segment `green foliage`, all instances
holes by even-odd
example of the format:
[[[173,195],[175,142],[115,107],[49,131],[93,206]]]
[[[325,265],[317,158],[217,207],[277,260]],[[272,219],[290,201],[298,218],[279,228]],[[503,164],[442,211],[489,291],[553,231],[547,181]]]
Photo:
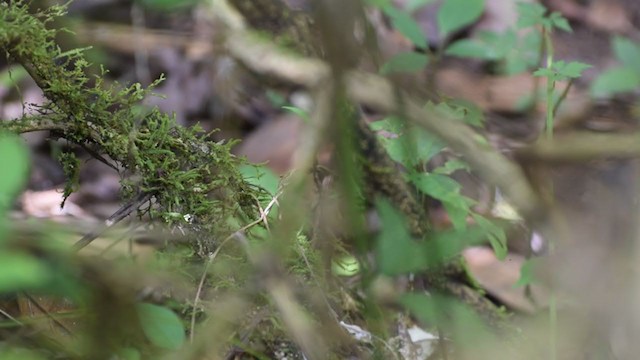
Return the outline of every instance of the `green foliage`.
[[[402,295],[400,302],[404,307],[408,309],[423,323],[431,325],[448,331],[452,331],[458,336],[457,340],[464,346],[472,348],[490,334],[483,321],[479,316],[462,303],[451,297],[435,294],[429,296],[422,294],[409,293]]]
[[[390,18],[393,25],[398,31],[409,39],[416,46],[420,48],[427,48],[427,41],[426,37],[419,26],[409,13],[398,9],[389,4],[387,4],[381,7],[385,14]]]
[[[438,12],[437,17],[438,28],[443,37],[445,37],[454,32],[476,21],[483,13],[485,4],[484,0],[445,0]]]
[[[534,283],[535,279],[534,274],[534,267],[536,263],[535,257],[525,261],[520,270],[520,277],[514,286],[515,287],[521,287],[529,285]]]
[[[311,121],[309,113],[303,109],[293,106],[282,106],[282,110],[283,109],[292,113],[296,115],[306,123],[310,123]]]
[[[239,167],[239,171],[247,182],[265,190],[272,196],[276,195],[279,185],[280,179],[270,169],[265,166],[252,165],[248,164],[244,164]]]
[[[640,67],[637,56],[640,56],[640,45],[637,44],[626,38],[618,37],[614,37],[612,43],[612,49],[617,60],[620,62],[621,66],[609,69],[600,74],[594,81],[591,86],[591,95],[598,98],[604,98],[613,96],[617,94],[625,93],[637,90],[640,86]]]
[[[9,133],[4,132],[0,132],[0,156],[3,160],[3,174],[0,178],[0,217],[12,205],[12,201],[22,188],[26,180],[30,163],[28,151],[19,137]]]
[[[552,31],[552,29],[557,28],[571,33],[572,30],[566,18],[562,17],[561,13],[553,12],[547,15],[547,9],[542,5],[536,2],[520,2],[517,4],[519,17],[517,25],[520,28],[527,28],[537,26],[541,26],[548,32]]]
[[[429,59],[427,55],[414,52],[406,52],[394,55],[388,62],[384,64],[380,70],[380,74],[386,75],[392,73],[411,73],[421,71],[427,66]]]
[[[557,61],[553,62],[552,66],[547,68],[541,68],[532,73],[536,76],[542,77],[546,77],[549,81],[554,82],[578,78],[580,77],[583,71],[593,66],[578,62],[571,62],[567,63],[563,61]]]
[[[183,345],[186,339],[184,328],[181,321],[174,312],[165,307],[147,303],[141,303],[136,306],[140,323],[145,334],[150,342],[154,345],[161,348],[172,350],[177,350]]]
[[[402,164],[408,168],[412,168],[425,163],[444,148],[443,143],[424,130],[413,125],[408,124],[403,120],[397,117],[392,116],[371,124],[372,130],[383,130],[389,133],[388,135],[380,134],[379,139],[392,159]]]
[[[465,247],[482,243],[487,240],[488,231],[481,226],[473,226],[463,229],[455,229],[429,233],[423,241],[419,241],[411,237],[406,226],[406,222],[402,215],[387,202],[382,200],[377,203],[377,209],[382,222],[382,230],[376,241],[376,258],[380,273],[391,276],[433,269],[455,259]]]

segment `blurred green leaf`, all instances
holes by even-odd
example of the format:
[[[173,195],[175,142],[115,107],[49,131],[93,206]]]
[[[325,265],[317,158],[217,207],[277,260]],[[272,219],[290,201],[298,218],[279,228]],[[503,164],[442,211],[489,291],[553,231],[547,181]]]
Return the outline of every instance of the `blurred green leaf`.
[[[444,165],[434,169],[433,173],[445,175],[449,175],[456,171],[460,170],[464,170],[469,171],[470,169],[468,165],[464,162],[460,160],[456,159],[452,159],[447,161]]]
[[[0,157],[2,160],[3,171],[0,177],[0,214],[11,206],[12,202],[24,185],[26,181],[30,164],[29,154],[28,150],[19,136],[13,134],[0,132]]]
[[[525,261],[522,266],[520,270],[520,277],[517,282],[513,286],[514,288],[518,287],[522,287],[533,284],[535,280],[534,275],[534,268],[537,261],[535,258],[530,258]]]
[[[378,131],[382,130],[398,135],[400,135],[403,131],[405,127],[405,121],[398,117],[394,116],[390,116],[381,120],[370,123],[371,130]]]
[[[310,123],[311,121],[310,116],[308,112],[298,107],[292,106],[282,106],[282,109],[286,110],[296,115],[302,119],[305,123]]]
[[[278,176],[273,173],[270,169],[264,166],[256,165],[247,164],[239,166],[239,170],[245,180],[250,183],[254,185],[259,186],[265,189],[274,197],[277,192],[280,180]]]
[[[409,168],[420,164],[427,161],[440,152],[444,147],[442,142],[422,129],[414,129],[407,131],[399,136],[391,138],[383,137],[378,137],[391,158],[395,161],[400,163]]]
[[[517,2],[517,11],[519,16],[517,24],[518,28],[526,28],[544,24],[544,16],[546,12],[546,8],[542,5],[536,2]]]
[[[117,351],[118,359],[127,360],[141,360],[142,356],[139,350],[132,348],[128,347],[130,348],[124,348]]]
[[[168,308],[148,303],[140,303],[136,305],[141,326],[146,336],[151,343],[158,347],[173,350],[179,349],[184,343],[186,338],[184,328],[178,316]]]
[[[564,17],[558,12],[553,12],[549,17],[549,19],[551,23],[554,27],[558,28],[567,32],[572,32],[572,29],[567,19]]]
[[[427,66],[429,59],[427,55],[414,52],[406,52],[397,54],[384,64],[380,70],[381,74],[386,75],[392,73],[411,73],[421,71]]]
[[[412,183],[422,192],[436,199],[443,201],[448,201],[452,199],[452,197],[460,196],[459,193],[461,187],[460,184],[448,176],[437,174],[419,173],[421,174],[414,174],[409,177]]]
[[[475,22],[482,14],[484,10],[484,0],[445,0],[444,2],[438,11],[437,18],[438,28],[443,37],[449,35],[449,34]]]
[[[508,251],[506,234],[503,228],[495,223],[482,216],[478,214],[471,214],[476,223],[480,227],[487,232],[488,239],[493,249],[496,256],[499,260],[503,260],[506,258]]]
[[[34,351],[25,348],[13,347],[10,348],[4,349],[0,351],[0,359],[5,360],[43,360],[47,358],[35,351]]]
[[[0,293],[12,292],[37,288],[41,288],[47,284],[51,278],[50,269],[36,258],[22,253],[8,252],[6,250],[0,254]]]
[[[482,42],[476,39],[461,39],[448,46],[445,52],[447,55],[470,58],[485,60],[495,60],[499,58],[499,56],[491,45]]]
[[[482,244],[487,241],[487,234],[486,230],[478,226],[469,226],[463,229],[456,229],[442,230],[428,235],[423,247],[423,252],[426,259],[424,269],[434,266],[437,266],[454,259],[467,247]]]
[[[470,212],[470,205],[464,201],[464,197],[460,196],[459,198],[453,198],[454,201],[451,200],[443,202],[443,205],[449,216],[453,225],[455,230],[465,230],[467,225],[467,218]]]
[[[414,12],[420,8],[433,2],[435,1],[433,0],[409,0],[406,6],[406,10],[411,13]]]
[[[626,38],[617,36],[613,38],[612,46],[613,50],[616,57],[626,68],[633,70],[639,74],[640,74],[640,46],[634,42]]]
[[[18,83],[23,79],[27,78],[29,76],[26,70],[20,65],[12,65],[0,72],[0,86],[5,87],[10,87],[14,86]]]
[[[582,74],[583,71],[592,67],[591,65],[579,62],[570,62],[563,67],[558,70],[558,72],[561,76],[569,78],[579,78]]]
[[[598,76],[591,85],[590,91],[592,96],[597,97],[609,97],[621,93],[633,91],[640,86],[640,74],[629,68],[623,67],[619,68],[609,69]]]
[[[427,48],[427,40],[421,28],[411,16],[411,15],[392,6],[388,5],[383,7],[384,12],[391,20],[393,27],[410,40],[415,45],[420,48]]]
[[[534,76],[545,77],[552,81],[559,81],[576,78],[580,77],[583,71],[593,66],[578,62],[573,62],[567,63],[564,61],[558,61],[553,64],[551,68],[541,68],[533,72]]]
[[[458,341],[456,343],[471,349],[473,349],[477,344],[489,340],[486,338],[492,336],[477,313],[458,300],[451,297],[438,294],[424,294],[408,293],[401,296],[399,301],[401,305],[408,309],[421,323],[426,325],[435,326],[448,332],[453,332]]]
[[[382,223],[382,230],[377,239],[376,246],[376,253],[380,272],[383,274],[393,276],[420,270],[425,267],[426,260],[421,247],[418,242],[412,239],[407,229],[405,220],[398,210],[393,208],[389,202],[385,200],[381,200],[376,203],[376,207]]]

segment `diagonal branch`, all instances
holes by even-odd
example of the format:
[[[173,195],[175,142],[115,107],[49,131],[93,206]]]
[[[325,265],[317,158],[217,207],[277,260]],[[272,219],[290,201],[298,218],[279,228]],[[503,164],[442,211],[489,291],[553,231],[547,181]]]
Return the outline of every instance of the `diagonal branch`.
[[[521,169],[514,163],[494,149],[478,134],[462,123],[422,107],[420,101],[407,94],[403,94],[404,104],[398,104],[395,99],[393,86],[388,80],[380,76],[359,71],[349,71],[345,77],[345,84],[348,96],[353,101],[386,113],[397,113],[403,110],[408,118],[443,140],[455,151],[463,156],[485,181],[498,187],[526,219],[537,221],[543,214],[542,203]],[[313,89],[331,72],[329,66],[318,59],[304,58],[286,51],[251,32],[245,31],[237,31],[228,35],[227,46],[229,53],[254,72],[284,80]]]

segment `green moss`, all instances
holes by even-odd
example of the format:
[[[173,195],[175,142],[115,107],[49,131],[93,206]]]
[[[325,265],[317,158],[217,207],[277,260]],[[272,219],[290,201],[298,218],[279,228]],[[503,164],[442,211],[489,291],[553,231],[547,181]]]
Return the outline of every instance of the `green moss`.
[[[219,236],[234,230],[228,227],[230,217],[239,219],[243,223],[258,216],[256,200],[267,195],[263,190],[244,181],[237,167],[244,162],[230,153],[233,142],[212,142],[200,127],[186,128],[177,125],[174,118],[156,109],[140,112],[140,103],[163,78],[145,89],[139,84],[124,86],[117,84],[107,85],[104,80],[105,70],[99,75],[91,78],[86,75],[89,64],[84,57],[84,49],[79,49],[63,52],[53,40],[57,32],[46,27],[55,17],[65,15],[65,6],[57,6],[32,14],[22,0],[10,4],[0,3],[0,46],[10,60],[21,64],[44,92],[48,102],[34,108],[41,116],[6,122],[1,126],[17,131],[26,131],[45,124],[60,137],[87,148],[109,160],[121,173],[124,198],[131,198],[141,191],[154,195],[157,205],[151,214],[173,225],[193,225]],[[69,178],[65,191],[66,196],[73,190],[77,181],[78,162],[68,155],[63,155],[61,159]]]

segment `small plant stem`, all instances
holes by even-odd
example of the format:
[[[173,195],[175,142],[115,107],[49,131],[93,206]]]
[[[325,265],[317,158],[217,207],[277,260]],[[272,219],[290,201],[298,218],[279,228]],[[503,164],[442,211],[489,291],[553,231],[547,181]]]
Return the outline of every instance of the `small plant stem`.
[[[555,290],[552,285],[549,301],[549,334],[550,360],[557,360],[557,329],[558,325],[556,295]],[[554,116],[556,108],[553,97],[555,85],[555,82],[551,76],[547,77],[546,106],[546,133],[547,139],[551,140],[553,136]],[[553,46],[549,29],[544,26],[542,31],[544,44],[546,51],[546,68],[551,71],[554,63],[553,54],[554,56]],[[555,245],[552,239],[548,239],[549,243],[549,253],[552,257],[555,252]],[[552,184],[549,178],[550,193],[553,194]]]
[[[555,84],[555,81],[550,78],[547,78],[547,87],[546,122],[546,134],[548,139],[551,139],[553,136],[554,114],[554,107],[553,96]],[[543,28],[543,40],[545,44],[546,52],[546,68],[551,70],[553,65],[553,46],[551,41],[550,32],[549,30]]]

